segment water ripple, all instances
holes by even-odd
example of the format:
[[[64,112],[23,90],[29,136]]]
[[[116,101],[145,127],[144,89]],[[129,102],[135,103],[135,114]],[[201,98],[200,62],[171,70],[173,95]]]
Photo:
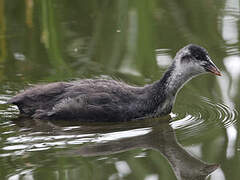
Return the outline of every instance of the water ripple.
[[[17,113],[18,115],[18,110],[16,106],[9,106],[6,104],[8,100],[8,98],[9,100],[11,96],[9,95],[0,95],[0,114],[1,118],[7,118],[16,117]]]
[[[209,99],[205,97],[199,97],[199,102],[194,104],[185,104],[178,107],[182,107],[181,108],[179,113],[176,113],[175,117],[172,119],[171,126],[176,130],[180,130],[181,134],[185,134],[187,136],[193,136],[197,134],[207,134],[206,131],[211,131],[215,128],[225,128],[225,129],[236,124],[238,113],[235,108],[231,108],[226,105],[222,103],[215,103]]]

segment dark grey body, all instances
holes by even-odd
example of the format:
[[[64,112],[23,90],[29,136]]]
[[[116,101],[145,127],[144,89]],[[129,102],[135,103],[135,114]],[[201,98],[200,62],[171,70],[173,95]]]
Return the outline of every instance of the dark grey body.
[[[74,119],[88,121],[124,121],[149,116],[158,116],[161,114],[166,114],[170,112],[172,108],[169,108],[168,112],[158,114],[157,109],[164,100],[166,95],[163,92],[159,94],[159,88],[155,89],[154,84],[141,87],[134,87],[119,81],[102,79],[86,79],[72,82],[60,82],[43,85],[39,85],[29,89],[17,95],[8,101],[9,103],[17,105],[21,114],[35,118],[44,119]]]

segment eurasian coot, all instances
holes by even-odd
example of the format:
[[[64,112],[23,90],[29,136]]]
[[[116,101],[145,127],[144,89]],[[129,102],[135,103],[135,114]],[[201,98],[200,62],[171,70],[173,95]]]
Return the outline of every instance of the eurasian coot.
[[[218,69],[210,59],[206,50],[203,48],[197,45],[190,44],[181,49],[176,55],[173,62],[159,81],[140,87],[132,86],[120,81],[101,79],[86,79],[70,82],[59,82],[36,86],[28,89],[23,92],[18,94],[7,102],[16,105],[17,105],[22,115],[39,119],[67,119],[71,120],[75,119],[85,121],[92,121],[96,122],[105,121],[126,121],[139,118],[148,117],[155,117],[165,115],[170,113],[174,103],[176,95],[180,88],[189,80],[195,76],[207,72],[211,72],[217,75],[221,75]]]

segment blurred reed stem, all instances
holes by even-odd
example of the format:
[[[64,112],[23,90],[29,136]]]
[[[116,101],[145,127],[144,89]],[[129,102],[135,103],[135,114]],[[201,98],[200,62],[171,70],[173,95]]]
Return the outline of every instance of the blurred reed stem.
[[[4,0],[0,0],[0,62],[3,62],[5,59],[7,55],[6,44],[6,38],[5,40],[6,33],[5,35],[6,29],[5,17],[4,10],[5,6],[4,5]]]
[[[67,68],[67,64],[66,64],[62,55],[62,50],[60,46],[60,35],[61,29],[59,26],[56,13],[56,9],[53,5],[53,0],[43,0],[41,1],[40,2],[42,11],[41,15],[42,25],[42,34],[41,39],[45,46],[48,53],[50,63],[57,71],[58,75],[65,77],[66,73],[70,73],[69,68]]]

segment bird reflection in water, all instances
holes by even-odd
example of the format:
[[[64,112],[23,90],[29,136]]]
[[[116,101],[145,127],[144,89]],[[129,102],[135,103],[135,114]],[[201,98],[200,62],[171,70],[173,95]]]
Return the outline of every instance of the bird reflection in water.
[[[75,129],[72,133],[76,134],[102,134],[118,132],[132,130],[138,130],[143,128],[148,129],[147,133],[142,133],[142,135],[134,136],[130,136],[126,135],[126,137],[118,138],[105,141],[97,141],[94,143],[87,143],[83,144],[80,148],[76,149],[68,149],[63,152],[72,155],[80,155],[85,157],[94,156],[110,155],[135,149],[152,149],[160,152],[167,160],[171,166],[175,175],[178,180],[204,180],[211,173],[217,169],[220,166],[216,164],[208,164],[198,159],[187,152],[177,141],[174,130],[169,124],[169,115],[167,119],[149,119],[145,120],[122,123],[104,123],[106,124],[100,123],[97,124],[93,123],[84,123],[64,121],[48,121],[48,123],[41,121],[36,120],[26,121],[15,121],[21,126],[28,126],[35,127],[39,130],[51,130],[55,135],[67,133],[71,133],[62,131],[62,129],[72,126],[78,125],[79,129]]]

